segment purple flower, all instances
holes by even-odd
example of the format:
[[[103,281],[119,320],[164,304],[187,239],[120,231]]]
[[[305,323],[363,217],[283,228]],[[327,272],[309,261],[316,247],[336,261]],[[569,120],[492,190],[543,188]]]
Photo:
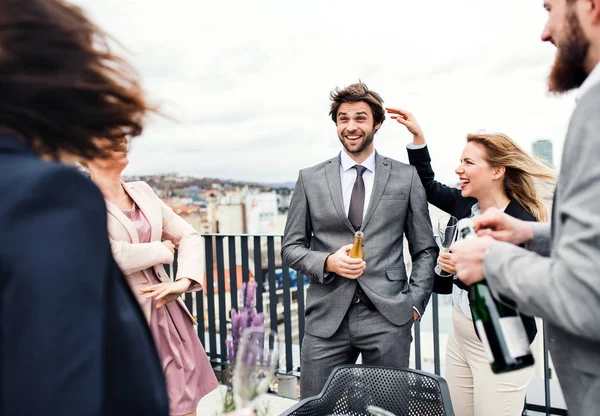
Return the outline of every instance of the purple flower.
[[[232,366],[235,362],[235,352],[233,344],[233,339],[229,336],[226,341],[227,354],[227,358]]]
[[[262,327],[264,327],[264,315],[263,313],[259,313],[255,315],[252,320],[251,326]]]
[[[238,361],[237,366],[247,367],[251,368],[255,366],[260,357],[266,358],[262,356],[265,347],[264,340],[265,329],[264,324],[265,318],[263,313],[257,313],[255,306],[257,284],[253,279],[243,283],[239,296],[239,310],[231,308],[231,336],[226,341],[227,355],[229,363],[233,367]],[[239,346],[241,337],[244,330],[251,327],[259,329],[253,332],[247,341],[249,343],[246,355],[243,357],[239,355]]]
[[[245,292],[244,307],[249,308],[253,308],[255,305],[256,291],[257,285],[255,281],[256,280],[249,280],[245,288]]]

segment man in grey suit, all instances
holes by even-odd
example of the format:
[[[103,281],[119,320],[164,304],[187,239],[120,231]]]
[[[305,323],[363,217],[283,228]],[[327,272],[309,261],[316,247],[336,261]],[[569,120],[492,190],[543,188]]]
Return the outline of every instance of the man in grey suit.
[[[385,117],[382,98],[361,82],[331,92],[331,116],[337,127],[337,132],[344,149],[338,156],[307,169],[301,170],[291,199],[282,247],[282,257],[290,266],[310,279],[306,307],[306,327],[302,346],[301,397],[307,397],[319,393],[331,371],[337,365],[355,363],[360,352],[364,364],[407,368],[409,361],[412,322],[423,314],[432,290],[437,248],[433,238],[425,192],[414,167],[383,156],[375,152],[373,140]],[[364,260],[348,257],[356,230],[364,232]],[[403,251],[404,234],[407,238],[413,265],[410,282],[405,269]]]
[[[570,415],[593,415],[599,413],[600,397],[600,167],[598,160],[600,148],[600,0],[546,0],[545,6],[549,13],[549,19],[542,36],[542,40],[551,42],[558,47],[556,59],[549,78],[549,91],[559,93],[579,87],[577,103],[570,122],[564,146],[560,174],[555,194],[551,224],[527,223],[512,218],[496,210],[487,212],[473,220],[481,238],[460,241],[452,246],[452,259],[456,262],[457,276],[468,285],[480,281],[485,276],[493,293],[513,298],[523,313],[542,317],[547,322],[549,347]],[[528,244],[528,250],[515,246],[524,243]]]

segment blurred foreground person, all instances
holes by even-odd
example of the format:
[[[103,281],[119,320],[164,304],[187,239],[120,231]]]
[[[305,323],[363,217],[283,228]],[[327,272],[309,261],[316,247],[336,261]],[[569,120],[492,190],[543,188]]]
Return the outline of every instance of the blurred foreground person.
[[[195,415],[197,406],[201,398],[219,386],[217,380],[195,329],[196,322],[180,297],[182,293],[201,290],[204,271],[202,237],[192,226],[180,217],[157,196],[149,185],[143,181],[127,183],[121,182],[121,173],[128,164],[127,142],[124,138],[111,152],[111,157],[94,159],[86,162],[93,180],[101,190],[105,198],[108,215],[108,231],[114,257],[126,276],[127,282],[138,299],[149,325],[156,344],[166,380],[171,416]],[[174,249],[178,247],[178,263],[176,280],[172,281],[166,273],[163,264],[171,264],[174,259]]]
[[[96,186],[73,168],[65,165],[76,160],[104,157],[106,152],[96,146],[95,138],[104,137],[110,142],[141,134],[143,116],[149,110],[130,67],[110,53],[101,30],[88,20],[80,9],[59,0],[0,0],[0,235],[0,415],[168,415],[168,402],[163,374],[154,344],[143,314],[112,256],[102,195]]]

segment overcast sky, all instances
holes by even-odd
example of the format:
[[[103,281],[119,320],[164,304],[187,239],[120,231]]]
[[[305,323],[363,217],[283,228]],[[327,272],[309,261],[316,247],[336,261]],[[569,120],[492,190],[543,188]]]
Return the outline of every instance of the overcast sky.
[[[126,56],[139,71],[150,98],[175,120],[155,119],[148,125],[142,137],[134,141],[127,175],[167,172],[262,182],[295,181],[298,170],[334,156],[341,150],[334,124],[328,116],[330,89],[362,80],[372,89],[380,93],[388,106],[397,106],[412,110],[426,133],[438,179],[454,182],[454,172],[468,133],[480,130],[505,132],[530,152],[533,140],[553,139],[555,160],[560,158],[564,136],[574,103],[572,94],[560,97],[550,96],[546,91],[546,78],[555,54],[554,47],[539,40],[547,16],[542,0],[483,1],[479,0],[391,0],[387,1],[267,0],[242,1],[170,0],[76,0],[99,25],[115,37],[130,51]],[[394,121],[388,118],[375,138],[376,149],[382,154],[406,162],[405,144],[412,139],[408,132]]]

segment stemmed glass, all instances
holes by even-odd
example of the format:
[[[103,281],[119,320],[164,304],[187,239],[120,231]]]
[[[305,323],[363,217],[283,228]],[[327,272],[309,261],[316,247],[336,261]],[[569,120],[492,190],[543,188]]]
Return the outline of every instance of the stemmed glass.
[[[449,252],[451,244],[456,240],[457,234],[457,228],[458,220],[455,216],[444,214],[438,220],[438,245],[441,252]],[[442,270],[439,264],[439,257],[438,262],[435,267],[435,272],[438,276],[445,277],[453,276],[452,274]]]
[[[236,356],[236,360],[233,372],[232,383],[233,394],[236,407],[240,415],[252,415],[256,399],[266,392],[272,380],[278,363],[279,351],[279,341],[277,334],[262,327],[247,327],[241,334]]]

